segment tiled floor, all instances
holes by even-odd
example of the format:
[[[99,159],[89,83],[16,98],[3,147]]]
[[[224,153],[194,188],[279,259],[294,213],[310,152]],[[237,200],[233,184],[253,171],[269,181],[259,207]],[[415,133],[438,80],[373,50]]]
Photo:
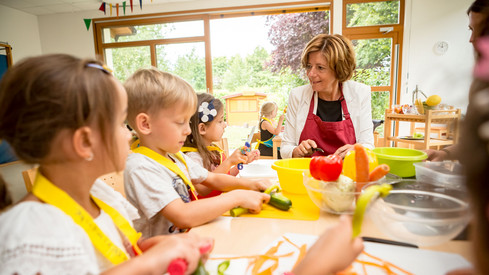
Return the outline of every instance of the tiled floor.
[[[19,161],[0,165],[0,173],[3,177],[7,184],[7,187],[14,203],[21,199],[27,193],[22,175],[22,171],[27,170],[33,167],[35,165],[30,165]]]

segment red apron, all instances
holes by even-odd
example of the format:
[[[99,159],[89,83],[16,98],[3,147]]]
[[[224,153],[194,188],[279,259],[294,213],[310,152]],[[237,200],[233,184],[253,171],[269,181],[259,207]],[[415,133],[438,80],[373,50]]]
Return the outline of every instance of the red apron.
[[[324,150],[324,153],[317,151],[311,156],[327,155],[335,153],[337,149],[346,144],[356,144],[356,137],[352,121],[345,101],[343,95],[340,98],[344,121],[328,122],[322,121],[320,117],[314,114],[314,94],[313,94],[310,105],[310,107],[304,127],[299,140],[299,144],[304,140],[310,139],[315,141],[318,147]]]

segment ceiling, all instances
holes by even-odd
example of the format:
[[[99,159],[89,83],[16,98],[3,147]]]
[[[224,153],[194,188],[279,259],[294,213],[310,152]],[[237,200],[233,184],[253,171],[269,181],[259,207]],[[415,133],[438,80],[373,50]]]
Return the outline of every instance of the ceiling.
[[[34,15],[42,15],[62,13],[66,13],[98,10],[102,2],[111,3],[115,6],[118,2],[120,6],[125,1],[127,6],[129,6],[130,0],[58,0],[0,0],[0,5],[6,6],[15,9]],[[173,2],[180,2],[193,1],[191,0],[142,0],[143,7],[146,5],[151,5],[168,3]],[[133,6],[139,6],[139,0],[133,0]]]

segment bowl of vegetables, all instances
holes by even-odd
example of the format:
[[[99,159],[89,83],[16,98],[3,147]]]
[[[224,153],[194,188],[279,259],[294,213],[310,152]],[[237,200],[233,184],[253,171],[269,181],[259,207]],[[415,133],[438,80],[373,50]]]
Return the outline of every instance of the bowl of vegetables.
[[[310,163],[310,169],[303,172],[303,183],[311,200],[322,210],[330,213],[339,214],[352,214],[356,206],[356,201],[362,192],[363,187],[367,185],[385,183],[391,183],[401,178],[388,173],[390,168],[386,165],[377,165],[377,161],[374,154],[369,153],[369,150],[356,143],[352,164],[348,164],[350,156],[346,157],[344,163],[341,157],[332,155],[319,157],[313,157]]]
[[[456,189],[445,187],[441,187],[428,182],[417,180],[402,180],[392,185],[394,187],[386,197],[380,198],[373,202],[368,213],[371,219],[380,231],[391,238],[400,241],[415,244],[421,246],[428,246],[439,245],[452,239],[458,235],[467,225],[470,219],[470,212],[467,193]]]

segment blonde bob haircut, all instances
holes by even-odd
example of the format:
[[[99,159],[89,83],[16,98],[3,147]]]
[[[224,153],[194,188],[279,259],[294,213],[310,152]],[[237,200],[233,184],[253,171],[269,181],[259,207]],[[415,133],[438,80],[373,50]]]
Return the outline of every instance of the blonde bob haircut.
[[[137,71],[125,81],[124,86],[128,95],[128,113],[127,117],[128,123],[133,129],[137,129],[135,126],[135,119],[138,114],[143,113],[150,115],[154,115],[159,111],[178,105],[186,107],[189,113],[193,114],[196,110],[197,98],[195,91],[188,82],[177,76],[170,73],[161,71],[155,68],[149,68],[145,69],[140,69]]]
[[[355,54],[353,46],[350,40],[343,36],[338,34],[331,35],[325,34],[319,34],[309,41],[302,53],[301,62],[303,67],[306,68],[309,61],[309,53],[320,51],[329,63],[330,69],[335,72],[336,77],[340,83],[347,81],[351,78],[356,67]]]

